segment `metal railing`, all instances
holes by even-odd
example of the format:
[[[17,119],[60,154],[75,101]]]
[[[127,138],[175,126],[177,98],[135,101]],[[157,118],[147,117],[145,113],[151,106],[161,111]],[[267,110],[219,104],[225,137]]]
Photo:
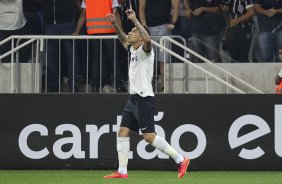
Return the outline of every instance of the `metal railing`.
[[[2,59],[10,55],[11,55],[11,63],[10,82],[10,93],[16,93],[18,92],[18,88],[19,70],[19,65],[18,56],[15,58],[14,56],[16,51],[17,54],[19,50],[32,43],[36,41],[36,39],[32,38],[31,38],[23,43],[14,47],[15,43],[13,36],[10,37],[0,42],[0,46],[10,41],[11,41],[11,45],[12,49],[6,53],[1,55],[0,56],[0,61],[2,61]],[[31,70],[36,74],[33,75],[34,85],[33,92],[37,91],[39,90],[38,81],[39,81],[38,74],[39,67],[38,64],[38,60],[36,60],[35,66],[35,70]],[[16,83],[17,85],[14,84]]]
[[[0,56],[0,61],[7,56],[11,55],[11,63],[19,64],[18,57],[14,57],[16,52],[16,56],[19,50],[27,45],[36,43],[35,48],[36,46],[35,58],[32,59],[32,62],[35,63],[35,67],[33,85],[35,89],[34,91],[38,91],[39,86],[38,84],[41,79],[41,76],[39,76],[39,64],[47,66],[47,54],[46,50],[48,49],[47,44],[47,40],[59,40],[59,44],[63,40],[72,40],[73,44],[73,52],[75,52],[75,40],[86,40],[87,47],[86,55],[87,59],[86,64],[86,72],[85,91],[86,93],[90,92],[89,85],[89,48],[89,40],[94,39],[112,39],[117,40],[117,36],[12,36],[0,42],[0,46],[5,43],[12,41],[12,47],[10,51]],[[201,59],[207,63],[222,71],[228,76],[232,76],[232,77],[253,90],[258,93],[263,93],[262,91],[256,88],[245,81],[232,74],[232,73],[220,67],[216,64],[203,57],[196,53],[192,50],[187,47],[184,39],[183,44],[176,41],[169,36],[161,37],[161,41],[162,42],[158,43],[152,40],[153,45],[160,48],[172,56],[182,61],[186,64],[190,65],[204,72],[208,76],[210,76],[228,87],[240,93],[247,93],[228,82],[228,78],[227,81],[220,78],[214,74],[199,66],[186,59],[185,56],[181,56],[178,54],[165,47],[164,41],[170,42],[170,44],[174,44],[183,49],[187,52]],[[11,87],[10,92],[15,93],[19,92],[17,85],[15,84],[14,80],[11,80]],[[11,78],[18,77],[17,69],[12,64],[11,71]],[[40,52],[42,52],[45,51],[45,63],[42,63],[39,58],[40,58]],[[43,92],[47,93],[47,80],[48,76],[45,70],[45,83]],[[20,44],[15,46],[15,40],[20,40],[18,39],[27,40],[26,42]],[[59,73],[59,90],[59,94],[61,91],[61,73]],[[187,80],[187,75],[183,79],[183,84],[185,87]],[[116,55],[116,43],[114,43],[114,49],[113,54]],[[60,65],[61,61],[61,57],[59,57],[59,72],[61,71]],[[187,73],[187,67],[183,67],[184,73],[188,74]],[[116,57],[114,57],[114,66],[116,66]],[[101,91],[101,82],[102,82],[100,77],[100,93]],[[72,89],[72,93],[76,93],[73,87]],[[174,38],[178,38],[183,39],[175,35]],[[100,58],[100,64],[102,64],[102,58]],[[114,79],[114,89],[116,84]],[[114,72],[114,77],[116,76],[115,70]],[[166,83],[164,80],[164,86]],[[156,75],[158,75],[157,72],[156,70]],[[31,52],[33,52],[33,48]],[[17,58],[15,62],[15,58]],[[101,73],[101,67],[100,70]],[[208,85],[208,83],[205,84]]]
[[[48,51],[47,42],[51,40],[59,40],[59,49],[61,49],[61,40],[72,40],[73,43],[77,40],[87,40],[87,51],[86,58],[87,56],[86,73],[85,92],[90,92],[89,85],[89,56],[89,40],[94,39],[114,39],[116,42],[117,36],[45,36],[27,35],[25,36],[12,36],[0,42],[0,46],[10,41],[11,43],[11,50],[4,54],[0,55],[0,61],[7,56],[11,55],[11,78],[10,93],[18,93],[18,88],[13,79],[18,75],[18,69],[14,69],[18,67],[18,65],[13,65],[19,63],[18,58],[18,51],[28,45],[32,44],[33,42],[37,42],[36,47],[36,51],[35,58],[36,59],[32,58],[32,62],[36,64],[40,64],[45,66],[45,81],[42,82],[45,83],[43,92],[47,93],[47,81],[48,77],[47,73],[48,57]],[[61,93],[62,82],[61,69],[61,56],[59,56],[59,64],[58,92]],[[45,62],[39,61],[40,56],[40,52],[45,52]],[[33,86],[38,86],[37,84],[39,80],[40,76],[35,75],[34,82]],[[73,46],[73,53],[66,53],[74,55],[75,50],[75,43]],[[19,44],[19,40],[29,40],[27,41]],[[114,44],[114,55],[116,51],[116,44]],[[114,57],[114,66],[116,66],[116,57]],[[74,88],[72,88],[72,93],[75,93]],[[59,55],[62,53],[59,50]],[[17,45],[14,47],[16,41]],[[73,65],[73,72],[74,70],[74,63]],[[36,70],[35,72],[37,75],[38,73]],[[99,82],[101,83],[102,78]],[[33,52],[33,49],[30,51]],[[71,74],[74,76],[74,73]],[[101,87],[100,90],[101,93]],[[74,56],[73,59],[74,61]],[[114,75],[115,77],[115,72]]]
[[[176,57],[182,61],[200,70],[206,74],[206,88],[208,91],[208,79],[207,75],[215,79],[224,85],[240,93],[245,94],[246,92],[231,84],[230,84],[228,80],[229,76],[233,77],[235,80],[242,84],[251,89],[257,93],[262,94],[264,94],[264,92],[240,78],[228,71],[221,67],[217,64],[212,62],[206,58],[195,52],[189,48],[183,45],[167,36],[165,36],[161,38],[160,44],[157,43],[153,43],[158,45],[167,52],[175,57]],[[202,67],[182,57],[177,54],[172,52],[168,49],[163,46],[165,41],[168,41],[180,47],[203,61],[208,64],[222,72],[226,75],[227,81],[226,81],[222,79],[216,75],[208,71]]]

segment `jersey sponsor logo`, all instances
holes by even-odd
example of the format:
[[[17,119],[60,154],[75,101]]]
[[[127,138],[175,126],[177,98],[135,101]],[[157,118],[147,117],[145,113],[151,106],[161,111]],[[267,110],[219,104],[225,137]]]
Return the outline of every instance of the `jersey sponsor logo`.
[[[133,56],[135,57],[131,57],[131,62],[134,62],[138,61],[137,56]]]

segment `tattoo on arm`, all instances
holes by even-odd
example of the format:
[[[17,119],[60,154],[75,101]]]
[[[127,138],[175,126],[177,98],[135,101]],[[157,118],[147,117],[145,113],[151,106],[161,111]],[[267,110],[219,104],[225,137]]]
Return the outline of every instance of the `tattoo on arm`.
[[[136,28],[140,34],[142,38],[148,38],[149,36],[149,34],[147,32],[137,19],[136,18],[133,22]]]
[[[115,26],[116,33],[120,41],[123,43],[127,41],[127,36],[125,34],[120,28],[115,21],[113,24],[114,28]]]

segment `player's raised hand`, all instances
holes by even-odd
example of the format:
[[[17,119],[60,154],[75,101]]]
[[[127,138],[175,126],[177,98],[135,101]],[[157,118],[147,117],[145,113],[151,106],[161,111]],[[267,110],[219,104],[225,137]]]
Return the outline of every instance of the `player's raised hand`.
[[[136,14],[135,13],[132,9],[129,9],[125,11],[129,20],[132,20],[136,18]]]
[[[113,14],[108,14],[107,17],[108,18],[110,19],[113,24],[115,22],[115,18]]]

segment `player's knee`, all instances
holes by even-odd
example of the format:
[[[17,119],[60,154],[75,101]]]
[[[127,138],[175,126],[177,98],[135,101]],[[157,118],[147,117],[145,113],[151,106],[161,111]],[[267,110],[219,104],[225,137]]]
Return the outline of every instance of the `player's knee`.
[[[119,131],[118,132],[118,136],[121,137],[128,137],[129,135],[130,129],[129,129],[125,127],[120,127]]]
[[[143,137],[145,141],[151,144],[154,140],[156,135],[153,133],[143,133]]]

